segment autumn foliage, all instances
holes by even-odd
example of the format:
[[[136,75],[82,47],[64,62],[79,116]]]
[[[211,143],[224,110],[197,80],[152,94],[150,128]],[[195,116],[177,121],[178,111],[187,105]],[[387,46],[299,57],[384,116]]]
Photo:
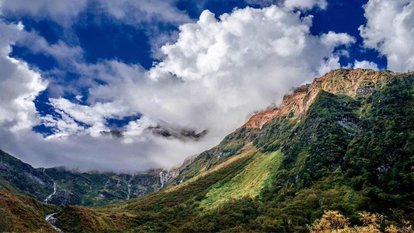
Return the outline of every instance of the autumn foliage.
[[[407,221],[403,221],[404,225],[400,227],[391,224],[387,226],[384,222],[385,219],[383,215],[373,213],[365,212],[360,212],[360,220],[363,225],[358,225],[350,226],[349,219],[345,217],[337,211],[325,211],[322,217],[314,222],[312,226],[310,227],[311,233],[379,233],[383,232],[390,233],[413,233],[414,230],[411,224]]]

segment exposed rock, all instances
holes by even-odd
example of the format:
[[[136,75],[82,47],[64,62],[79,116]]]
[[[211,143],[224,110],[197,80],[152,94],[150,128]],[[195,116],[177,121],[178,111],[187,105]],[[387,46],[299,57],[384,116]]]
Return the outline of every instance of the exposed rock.
[[[362,69],[346,70],[348,69],[338,69],[330,72],[321,77],[316,79],[310,84],[306,84],[294,90],[291,94],[284,96],[283,100],[280,106],[266,109],[257,113],[251,117],[243,127],[260,129],[268,122],[277,116],[282,116],[292,118],[296,118],[305,113],[314,99],[320,91],[323,91],[334,94],[344,94],[356,98],[372,94],[376,87],[381,84],[391,75],[397,75],[389,71],[377,71]]]

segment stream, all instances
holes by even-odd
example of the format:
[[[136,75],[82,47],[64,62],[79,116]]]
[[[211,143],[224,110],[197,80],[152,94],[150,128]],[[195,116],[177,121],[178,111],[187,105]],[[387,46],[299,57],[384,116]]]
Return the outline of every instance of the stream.
[[[48,203],[48,201],[56,194],[57,190],[56,182],[52,179],[53,183],[53,191],[44,201],[47,205]]]
[[[58,213],[54,213],[47,215],[45,218],[45,219],[53,228],[55,230],[60,233],[63,233],[63,231],[57,227],[55,225],[57,218],[54,216]]]
[[[54,216],[58,213],[53,213],[46,215],[45,219],[52,227],[56,232],[63,233],[63,231],[56,226],[55,225],[57,218]],[[57,186],[56,183],[53,178],[51,178],[46,172],[44,168],[43,173],[52,180],[53,184],[53,191],[49,196],[48,195],[44,201],[44,203],[48,204],[48,203],[52,197],[56,194],[57,190]]]

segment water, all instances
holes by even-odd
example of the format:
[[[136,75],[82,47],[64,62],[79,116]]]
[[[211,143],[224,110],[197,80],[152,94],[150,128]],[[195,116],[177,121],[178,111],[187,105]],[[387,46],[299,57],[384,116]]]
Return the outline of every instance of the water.
[[[131,190],[132,184],[131,184],[133,177],[130,177],[132,178],[128,180],[127,186],[128,196],[127,194],[127,199],[128,201],[131,197]]]
[[[46,171],[47,170],[43,169],[43,173],[52,180],[53,184],[53,191],[49,196],[48,195],[44,201],[47,205],[48,203],[52,197],[56,194],[57,190],[57,186],[55,181],[47,174],[46,175]]]
[[[51,193],[44,201],[47,205],[48,203],[48,201],[56,194],[57,190],[56,182],[53,180],[53,193]]]
[[[55,225],[57,218],[55,217],[56,213],[54,213],[47,215],[45,218],[45,219],[53,228],[55,230],[60,233],[63,233],[63,231],[56,226]]]

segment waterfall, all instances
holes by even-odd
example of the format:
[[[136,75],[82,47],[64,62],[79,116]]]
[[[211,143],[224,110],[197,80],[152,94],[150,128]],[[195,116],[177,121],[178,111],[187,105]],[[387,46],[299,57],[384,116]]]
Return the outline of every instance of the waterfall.
[[[47,215],[45,218],[45,219],[53,228],[55,230],[60,233],[63,233],[63,231],[57,227],[55,225],[57,218],[55,217],[56,213],[54,213]]]
[[[127,199],[128,201],[131,197],[131,190],[132,184],[131,184],[133,177],[133,176],[128,180],[127,187],[128,192]]]
[[[56,182],[53,180],[53,191],[44,201],[47,205],[48,203],[48,201],[56,194],[57,190]]]
[[[160,188],[162,188],[166,185],[170,178],[170,172],[168,171],[162,171],[159,173],[160,179]]]
[[[48,195],[44,201],[47,204],[56,193],[57,191],[57,186],[55,181],[48,175],[47,176],[46,170],[44,167],[43,172],[44,174],[52,180],[53,184],[53,192],[49,195]]]

